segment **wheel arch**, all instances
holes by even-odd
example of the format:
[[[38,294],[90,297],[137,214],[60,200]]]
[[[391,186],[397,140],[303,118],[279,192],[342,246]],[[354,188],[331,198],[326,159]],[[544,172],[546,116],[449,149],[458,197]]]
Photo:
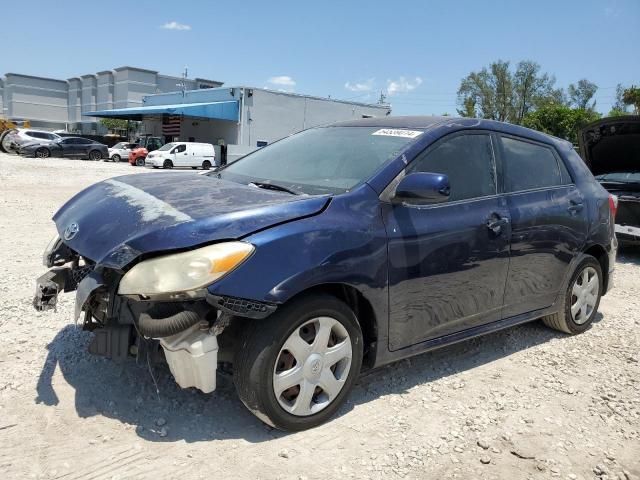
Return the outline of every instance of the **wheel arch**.
[[[298,292],[294,295],[287,299],[285,303],[290,302],[305,295],[317,293],[323,293],[331,295],[346,303],[354,313],[362,331],[364,344],[363,368],[367,369],[372,368],[375,363],[378,341],[378,323],[372,303],[364,296],[360,290],[349,284],[348,283],[325,283],[312,286]]]
[[[595,243],[587,245],[583,251],[584,254],[593,256],[597,260],[600,265],[602,271],[603,279],[603,290],[605,293],[608,289],[609,275],[609,256],[605,248],[601,245]]]

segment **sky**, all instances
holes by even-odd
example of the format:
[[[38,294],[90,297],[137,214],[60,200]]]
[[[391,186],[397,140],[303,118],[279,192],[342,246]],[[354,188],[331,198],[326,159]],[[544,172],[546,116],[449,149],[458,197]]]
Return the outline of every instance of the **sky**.
[[[395,115],[456,114],[456,94],[462,78],[500,58],[514,64],[525,59],[536,61],[564,87],[585,77],[600,87],[596,95],[597,109],[606,114],[615,100],[615,85],[640,85],[640,0],[524,1],[477,0],[433,1],[408,0],[385,2],[351,0],[293,1],[119,1],[31,0],[25,3],[15,2],[3,8],[3,20],[0,32],[0,75],[9,72],[59,78],[67,78],[126,65],[150,69],[178,77],[187,66],[189,76],[223,81],[227,85],[265,87],[312,95],[375,103],[383,91]]]

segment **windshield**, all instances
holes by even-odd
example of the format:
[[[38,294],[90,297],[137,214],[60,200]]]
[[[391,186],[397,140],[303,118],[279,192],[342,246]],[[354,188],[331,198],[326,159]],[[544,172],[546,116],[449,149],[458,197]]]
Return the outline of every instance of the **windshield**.
[[[168,143],[158,149],[158,151],[164,151],[171,150],[174,146],[178,145],[175,143]]]
[[[241,183],[268,183],[285,187],[296,192],[310,194],[343,193],[370,178],[373,173],[390,158],[394,157],[407,145],[416,139],[422,132],[403,130],[382,129],[377,127],[325,127],[310,129],[283,139],[269,146],[260,149],[218,171],[217,177]]]

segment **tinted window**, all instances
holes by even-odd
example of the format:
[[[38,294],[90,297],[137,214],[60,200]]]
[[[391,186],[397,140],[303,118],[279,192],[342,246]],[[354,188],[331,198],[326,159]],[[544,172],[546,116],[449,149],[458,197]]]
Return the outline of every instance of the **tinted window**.
[[[75,144],[77,143],[75,138],[66,138],[60,143],[69,144]]]
[[[186,145],[182,144],[183,145],[179,145],[170,153],[177,153],[184,152],[186,149]]]
[[[89,139],[81,138],[77,138],[75,143],[78,144],[82,144],[84,145],[93,143],[93,141]]]
[[[495,170],[493,160],[493,154],[490,136],[485,134],[475,134],[473,135],[462,135],[446,140],[435,147],[420,155],[410,166],[407,173],[418,172],[425,172],[446,174],[449,178],[451,189],[450,201],[460,200],[496,194]]]
[[[505,191],[510,192],[549,187],[563,184],[557,159],[550,148],[502,136],[502,141],[504,156],[503,164],[505,180]]]
[[[41,132],[27,131],[26,134],[27,135],[33,138],[45,139],[49,139],[48,138],[47,134]]]
[[[61,138],[57,135],[53,134],[46,134],[48,139],[51,140],[55,140],[59,138]]]

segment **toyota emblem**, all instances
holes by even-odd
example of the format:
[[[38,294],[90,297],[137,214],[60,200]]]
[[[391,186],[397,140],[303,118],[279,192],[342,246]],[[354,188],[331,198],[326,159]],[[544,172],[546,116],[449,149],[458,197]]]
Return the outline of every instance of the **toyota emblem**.
[[[79,231],[79,226],[76,222],[69,224],[65,230],[63,236],[65,240],[70,240],[74,238],[77,234]]]

